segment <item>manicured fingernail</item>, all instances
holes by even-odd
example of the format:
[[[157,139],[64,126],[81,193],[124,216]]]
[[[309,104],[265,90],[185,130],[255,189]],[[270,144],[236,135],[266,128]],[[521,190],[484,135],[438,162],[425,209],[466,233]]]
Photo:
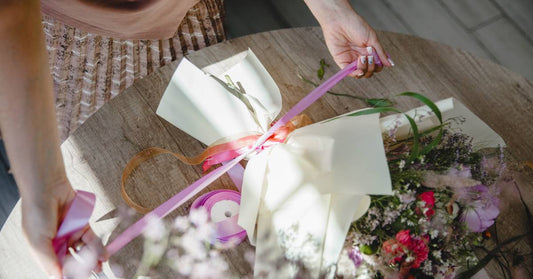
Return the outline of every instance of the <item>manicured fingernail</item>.
[[[372,54],[373,52],[373,48],[370,46],[368,46],[367,49],[368,54]]]
[[[361,72],[357,74],[357,77],[360,77],[364,75],[364,74],[365,73]]]
[[[393,66],[395,66],[395,64],[391,58],[389,57],[388,59],[389,63]]]
[[[366,56],[361,56],[360,59],[361,63],[364,64],[366,63]]]
[[[375,57],[372,56],[368,56],[368,64],[373,64],[374,60],[373,58]]]

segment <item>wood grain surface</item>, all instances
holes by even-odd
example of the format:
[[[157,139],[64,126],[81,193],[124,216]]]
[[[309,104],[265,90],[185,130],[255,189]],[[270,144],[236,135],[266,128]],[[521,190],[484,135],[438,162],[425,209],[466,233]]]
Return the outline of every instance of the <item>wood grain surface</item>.
[[[533,84],[525,78],[487,60],[475,57],[463,51],[434,42],[407,35],[385,32],[379,32],[380,40],[397,65],[365,80],[345,79],[333,89],[337,92],[372,97],[387,97],[405,91],[414,91],[424,94],[435,101],[453,96],[466,105],[506,140],[512,157],[519,161],[533,161]],[[124,205],[120,192],[121,173],[128,160],[139,151],[154,146],[180,152],[186,155],[197,155],[205,146],[157,116],[155,110],[177,64],[173,62],[134,84],[104,106],[71,135],[62,145],[68,175],[75,188],[94,192],[98,198],[91,224],[106,244],[123,230],[125,225],[117,218],[118,208]],[[227,41],[187,55],[192,62],[215,73],[222,71],[236,61],[230,57],[251,48],[279,86],[283,97],[283,114],[313,88],[299,79],[297,73],[314,79],[321,58],[334,65],[324,42],[320,28],[298,28],[261,33]],[[127,188],[134,200],[145,206],[154,207],[202,176],[201,168],[184,165],[169,156],[160,156],[143,164],[128,180]],[[21,230],[20,202],[13,211],[0,234],[0,278],[46,278],[30,255]],[[503,240],[526,230],[523,207],[515,194],[520,190],[528,207],[533,209],[533,183],[525,176],[519,178],[518,187],[503,191],[507,201],[502,204],[502,214],[498,220],[498,237]],[[364,107],[361,101],[328,95],[323,97],[305,111],[315,122]],[[112,257],[111,262],[122,265],[128,278],[135,270],[135,260],[142,254],[142,240],[136,239]],[[241,276],[252,272],[244,259],[243,252],[253,248],[246,241],[226,255],[232,272]],[[202,192],[220,188],[233,188],[229,178],[224,176]],[[408,98],[394,99],[399,108],[405,110],[421,105]],[[486,269],[493,278],[500,278],[498,268],[492,264]],[[191,201],[174,212],[173,216],[187,214]],[[524,240],[520,246],[521,251],[531,252],[531,240]],[[326,78],[339,69],[335,66],[326,71]],[[169,270],[162,269],[161,273],[170,278]],[[106,268],[108,277],[113,278],[113,274]]]

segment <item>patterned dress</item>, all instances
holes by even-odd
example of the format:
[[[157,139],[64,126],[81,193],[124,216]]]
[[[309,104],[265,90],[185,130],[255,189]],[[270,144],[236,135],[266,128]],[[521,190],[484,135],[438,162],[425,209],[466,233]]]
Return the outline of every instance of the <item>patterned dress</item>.
[[[172,38],[161,40],[121,40],[89,33],[67,25],[49,16],[43,15],[43,25],[55,93],[57,119],[62,142],[99,108],[126,88],[132,85],[134,81],[145,76],[171,61],[179,59],[189,52],[223,41],[225,37],[223,26],[224,11],[223,6],[223,0],[202,0],[189,10]]]

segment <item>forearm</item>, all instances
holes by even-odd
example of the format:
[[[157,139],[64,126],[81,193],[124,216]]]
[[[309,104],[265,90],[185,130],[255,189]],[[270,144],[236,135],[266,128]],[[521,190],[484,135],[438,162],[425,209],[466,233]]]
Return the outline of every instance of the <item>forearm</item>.
[[[348,0],[304,0],[304,1],[317,20],[322,26],[326,25],[332,21],[336,20],[340,14],[352,13],[355,14],[355,13]]]
[[[48,195],[57,190],[50,186],[60,184],[66,179],[59,144],[59,140],[56,121],[53,89],[44,42],[39,7],[39,1],[35,0],[15,1],[10,5],[0,1],[0,59],[0,127],[14,175],[23,198],[27,197],[32,199],[41,195]]]

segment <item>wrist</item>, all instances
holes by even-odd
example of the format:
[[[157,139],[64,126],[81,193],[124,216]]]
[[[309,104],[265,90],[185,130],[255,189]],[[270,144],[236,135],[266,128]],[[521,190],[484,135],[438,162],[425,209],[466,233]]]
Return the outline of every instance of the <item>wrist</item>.
[[[74,196],[74,191],[67,177],[64,172],[53,175],[49,177],[43,181],[37,182],[30,185],[19,185],[21,199],[29,204],[34,204],[39,205],[42,201],[51,200],[56,200],[59,202],[68,203]]]

